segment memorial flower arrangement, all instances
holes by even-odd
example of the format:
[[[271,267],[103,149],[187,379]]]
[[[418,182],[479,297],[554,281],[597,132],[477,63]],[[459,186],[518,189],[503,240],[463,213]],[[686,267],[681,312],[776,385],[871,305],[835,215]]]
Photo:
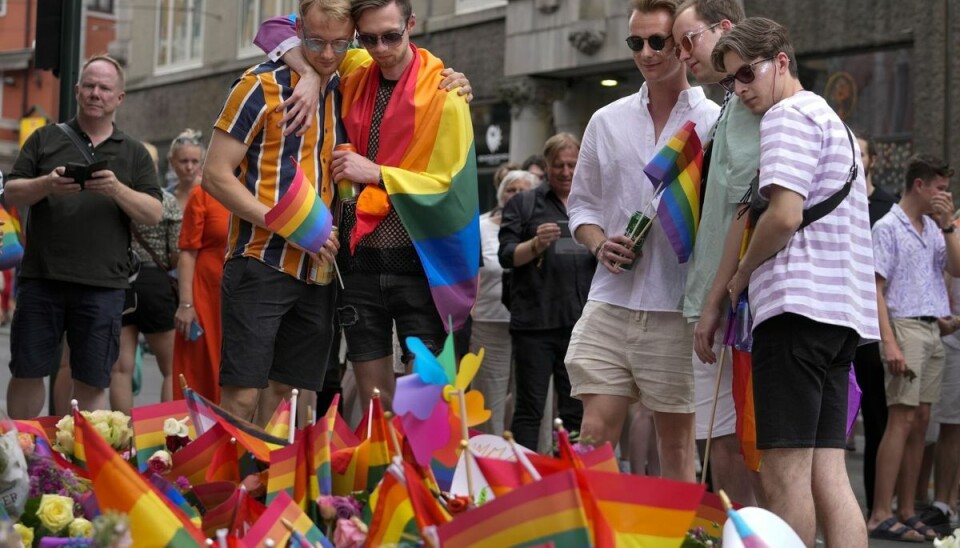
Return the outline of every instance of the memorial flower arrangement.
[[[952,534],[941,539],[937,539],[933,541],[933,546],[936,548],[960,548],[960,528],[954,530]]]
[[[97,411],[81,411],[82,414],[103,437],[108,443],[113,448],[126,459],[130,459],[133,437],[133,431],[130,426],[130,417],[118,411],[95,410]],[[71,459],[75,457],[74,452],[74,419],[72,414],[63,417],[57,424],[57,431],[54,450],[55,449]]]

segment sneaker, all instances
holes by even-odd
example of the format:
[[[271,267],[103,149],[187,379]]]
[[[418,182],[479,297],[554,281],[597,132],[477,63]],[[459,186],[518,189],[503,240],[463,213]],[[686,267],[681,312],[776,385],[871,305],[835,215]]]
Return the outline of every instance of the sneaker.
[[[951,519],[949,515],[945,513],[935,506],[933,504],[920,514],[920,521],[933,529],[940,535],[951,533]]]

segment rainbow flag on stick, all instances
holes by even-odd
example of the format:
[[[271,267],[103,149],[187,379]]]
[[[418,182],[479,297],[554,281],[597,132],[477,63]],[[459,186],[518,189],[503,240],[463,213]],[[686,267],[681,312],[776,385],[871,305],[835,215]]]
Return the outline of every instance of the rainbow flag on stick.
[[[294,178],[287,191],[276,205],[265,214],[265,222],[268,228],[302,249],[312,252],[318,252],[332,232],[332,214],[320,198],[315,187],[307,180],[299,164],[291,155],[291,160],[296,167]]]
[[[292,536],[291,529],[300,532],[311,544],[318,543],[323,546],[332,548],[332,545],[314,523],[285,492],[280,492],[278,495],[243,538],[247,546],[263,547],[268,539],[272,540],[278,548],[285,546]],[[291,528],[284,524],[283,520],[289,521]]]
[[[695,129],[696,124],[689,120],[683,126],[644,168],[644,171],[661,194],[657,212],[664,231],[678,257],[680,263],[685,263],[691,255],[700,217],[701,175],[703,156],[703,148]]]
[[[447,547],[488,546],[522,546],[544,544],[552,541],[557,548],[579,548],[593,545],[592,539],[578,485],[576,471],[569,470],[546,477],[539,481],[522,487],[461,515],[438,528],[441,545]]]
[[[218,424],[258,460],[265,462],[269,462],[270,451],[288,445],[287,440],[272,436],[256,425],[232,415],[189,388],[185,388],[183,392],[192,420],[199,433],[203,433],[214,424]]]
[[[74,413],[76,441],[83,444],[94,492],[101,511],[112,510],[127,514],[130,520],[133,544],[141,546],[174,546],[178,547],[205,546],[205,535],[179,510],[165,502],[155,487],[148,483],[126,462],[114,451],[81,414]]]

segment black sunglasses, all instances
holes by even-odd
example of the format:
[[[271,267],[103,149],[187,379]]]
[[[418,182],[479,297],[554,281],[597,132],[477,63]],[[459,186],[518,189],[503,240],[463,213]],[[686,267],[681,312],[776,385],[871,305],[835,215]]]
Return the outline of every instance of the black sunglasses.
[[[402,42],[403,35],[406,30],[406,23],[404,23],[404,27],[398,32],[391,32],[380,35],[358,33],[357,36],[360,43],[367,49],[375,48],[379,42],[382,42],[385,47],[390,48],[395,47]]]
[[[756,75],[752,67],[758,64],[775,59],[776,56],[763,59],[741,66],[735,73],[720,80],[719,84],[726,90],[730,92],[735,92],[735,81],[747,84],[751,83],[755,80]]]
[[[650,45],[651,49],[657,52],[663,51],[666,46],[667,41],[674,37],[670,36],[652,35],[645,39],[643,37],[631,35],[626,38],[627,45],[633,52],[639,52],[643,49],[645,41]]]

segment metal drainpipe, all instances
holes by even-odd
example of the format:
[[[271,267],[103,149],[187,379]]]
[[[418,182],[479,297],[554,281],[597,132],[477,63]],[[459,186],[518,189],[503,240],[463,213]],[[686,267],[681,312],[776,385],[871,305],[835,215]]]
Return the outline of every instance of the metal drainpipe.
[[[951,116],[952,110],[951,91],[955,91],[952,87],[952,73],[950,49],[954,46],[951,37],[951,31],[953,23],[951,15],[951,5],[954,0],[944,0],[945,17],[946,21],[944,58],[945,72],[945,107],[944,119],[945,123],[944,128],[944,158],[950,160],[951,152],[951,125],[952,121]]]
[[[26,115],[28,104],[30,80],[30,76],[32,68],[33,61],[28,61],[28,65],[23,74],[23,81],[21,105],[21,117]],[[32,6],[33,0],[26,0],[26,10],[24,30],[24,48],[30,48],[32,44],[31,35],[32,26],[31,22]]]

